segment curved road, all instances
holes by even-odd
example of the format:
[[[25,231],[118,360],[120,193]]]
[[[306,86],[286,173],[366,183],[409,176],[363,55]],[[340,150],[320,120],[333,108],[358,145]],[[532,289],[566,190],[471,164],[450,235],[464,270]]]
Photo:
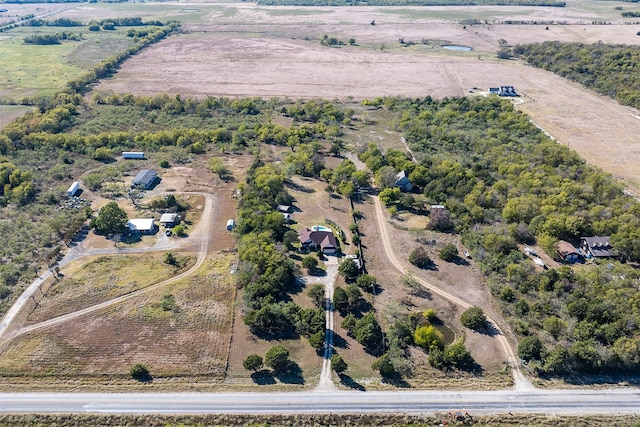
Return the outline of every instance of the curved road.
[[[12,331],[8,331],[15,317],[22,309],[24,305],[47,278],[51,276],[52,272],[48,271],[32,283],[23,293],[6,314],[0,326],[0,346],[18,336],[28,332],[61,323],[98,310],[114,305],[152,290],[183,279],[193,274],[203,264],[208,252],[209,242],[213,221],[214,197],[209,193],[189,192],[184,194],[195,194],[204,196],[206,200],[201,220],[197,227],[192,231],[191,235],[200,241],[200,245],[196,263],[189,269],[174,277],[116,298],[70,313]],[[80,252],[72,248],[58,265],[63,266],[74,260],[84,257],[105,254],[122,254],[148,252],[171,249],[151,247],[147,248],[119,249],[99,249]],[[187,242],[182,243],[172,248],[184,246]]]
[[[506,360],[512,370],[516,390],[530,390],[535,389],[530,382],[521,372],[519,364],[519,358],[511,346],[509,342],[496,322],[489,317],[486,317],[491,327],[498,331],[496,337],[506,358]],[[403,274],[407,273],[408,270],[403,263],[396,255],[393,249],[391,240],[385,217],[384,210],[378,197],[374,196],[376,218],[386,256],[393,267]],[[419,277],[414,277],[414,279],[434,293],[447,300],[465,309],[471,307],[472,305],[461,299],[434,285]]]

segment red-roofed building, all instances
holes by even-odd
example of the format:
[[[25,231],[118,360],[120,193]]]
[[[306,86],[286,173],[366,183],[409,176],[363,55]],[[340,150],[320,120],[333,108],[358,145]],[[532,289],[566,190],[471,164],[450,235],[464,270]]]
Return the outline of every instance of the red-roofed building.
[[[311,229],[305,228],[300,234],[299,238],[303,248],[307,248],[313,251],[321,250],[323,253],[330,254],[335,254],[338,250],[338,245],[334,235],[331,231],[309,230]]]

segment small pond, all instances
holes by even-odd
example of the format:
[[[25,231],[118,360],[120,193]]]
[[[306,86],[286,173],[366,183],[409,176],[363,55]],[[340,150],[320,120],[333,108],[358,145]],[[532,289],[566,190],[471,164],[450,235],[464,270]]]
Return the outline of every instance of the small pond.
[[[472,48],[467,46],[451,45],[445,45],[441,47],[445,48],[444,49],[460,51],[471,51],[472,49]]]

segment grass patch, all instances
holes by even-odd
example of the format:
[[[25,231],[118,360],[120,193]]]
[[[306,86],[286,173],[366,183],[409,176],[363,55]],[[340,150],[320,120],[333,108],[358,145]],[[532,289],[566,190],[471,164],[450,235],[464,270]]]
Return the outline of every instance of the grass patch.
[[[181,260],[179,269],[163,262],[164,253],[118,256],[101,256],[86,264],[75,271],[66,273],[62,280],[44,287],[45,296],[35,309],[30,313],[28,320],[33,323],[64,314],[108,300],[151,285],[167,279],[182,271],[187,269],[194,264],[195,258],[191,256],[177,257]]]

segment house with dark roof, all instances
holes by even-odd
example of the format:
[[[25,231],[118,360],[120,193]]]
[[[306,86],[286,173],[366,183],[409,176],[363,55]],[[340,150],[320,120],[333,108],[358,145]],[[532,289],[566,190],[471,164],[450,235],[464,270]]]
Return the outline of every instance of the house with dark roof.
[[[332,231],[318,230],[313,230],[306,228],[300,233],[299,239],[303,247],[312,251],[322,250],[321,251],[326,254],[335,254],[338,250],[338,244]]]
[[[572,263],[582,261],[584,257],[582,252],[572,244],[566,241],[562,240],[556,244],[556,250],[561,259],[564,261]]]
[[[132,187],[148,189],[152,188],[155,184],[158,178],[157,171],[150,169],[144,169],[138,173],[132,182]]]
[[[413,188],[413,186],[409,180],[405,170],[401,170],[396,176],[395,186],[399,188],[400,188],[401,191],[406,192],[411,192]]]
[[[620,254],[611,245],[609,241],[610,237],[608,236],[596,236],[592,237],[582,237],[580,247],[587,257],[601,258],[616,257]]]

